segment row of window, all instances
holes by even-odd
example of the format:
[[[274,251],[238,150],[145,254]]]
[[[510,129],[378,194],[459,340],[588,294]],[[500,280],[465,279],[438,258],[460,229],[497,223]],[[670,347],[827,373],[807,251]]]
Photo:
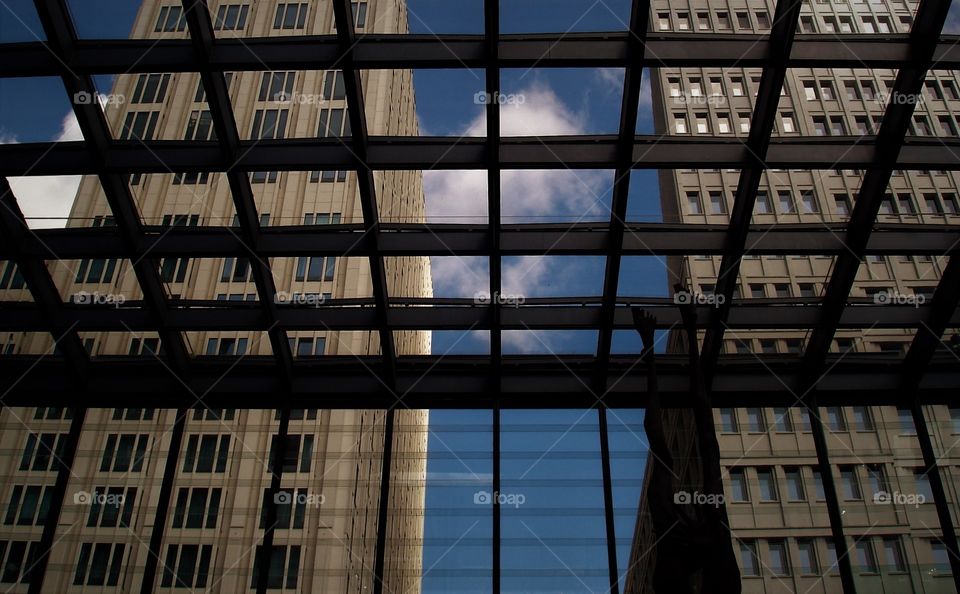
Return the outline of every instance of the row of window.
[[[762,31],[770,30],[771,22],[769,13],[763,10],[753,11],[737,11],[732,14],[727,11],[716,11],[712,12],[704,10],[693,13],[685,11],[657,13],[657,28],[661,31],[692,31],[696,26],[696,31],[707,32]],[[819,23],[816,15],[800,15],[799,31],[803,33],[886,33],[897,32],[894,20],[888,15],[865,15],[855,18],[851,15],[824,16]],[[912,23],[912,17],[909,13],[896,16],[901,33],[909,31]]]
[[[886,194],[881,202],[879,214],[890,216],[907,216],[920,214],[951,215],[960,214],[960,204],[955,193],[949,192],[938,194],[934,192],[924,192],[920,198],[922,205],[920,209],[911,193]],[[776,190],[776,208],[768,192],[764,190],[758,191],[754,207],[754,214],[816,214],[821,212],[820,203],[814,188],[799,190],[799,199],[794,198],[794,192],[790,190]],[[720,215],[728,213],[728,203],[722,190],[707,191],[707,198],[705,202],[699,191],[689,191],[685,193],[687,213],[693,215]],[[852,210],[851,195],[836,192],[833,196],[834,211],[841,216],[849,216]],[[731,199],[735,196],[731,192]]]
[[[718,409],[719,429],[720,433],[738,433],[742,431],[753,433],[766,433],[770,427],[777,432],[794,432],[796,426],[793,420],[793,414],[799,414],[801,431],[809,432],[811,428],[808,409],[799,406],[796,413],[789,407],[749,407],[741,409],[725,407]],[[821,421],[832,432],[853,431],[874,431],[876,426],[869,406],[840,407],[829,406],[822,408],[823,414]],[[897,408],[898,420],[898,428],[902,434],[911,435],[916,434],[911,411],[906,408]],[[949,407],[954,433],[960,433],[960,407]]]
[[[309,3],[279,3],[276,9],[272,26],[272,30],[300,30],[305,28],[309,9]],[[219,6],[213,22],[213,29],[219,31],[244,31],[246,26],[249,12],[249,4],[230,4]],[[160,7],[154,30],[154,32],[182,32],[186,30],[186,17],[181,5],[172,5]],[[367,1],[360,1],[352,3],[355,28],[360,29],[366,27]]]
[[[728,493],[730,503],[744,503],[755,501],[767,503],[784,501],[789,502],[825,501],[825,494],[821,474],[817,466],[771,466],[749,467],[737,466],[728,469]],[[863,484],[868,485],[867,500],[872,501],[875,495],[892,491],[883,464],[864,464],[860,465],[837,465],[838,478],[837,487],[840,498],[845,501],[857,501],[864,500]],[[925,496],[923,501],[932,504],[933,499],[927,475],[922,468],[915,468],[910,471],[913,478],[912,493]],[[813,497],[809,497],[806,485],[812,485]]]
[[[763,576],[788,577],[792,575],[816,577],[839,572],[836,551],[832,538],[798,538],[794,539],[750,539],[738,540],[741,574],[745,577],[759,577]],[[893,573],[904,573],[909,571],[899,535],[855,537],[855,544],[849,552],[853,566],[861,574]],[[928,540],[934,562],[932,570],[937,575],[949,574],[950,568],[945,548],[939,541]],[[878,559],[884,562],[881,568]]]

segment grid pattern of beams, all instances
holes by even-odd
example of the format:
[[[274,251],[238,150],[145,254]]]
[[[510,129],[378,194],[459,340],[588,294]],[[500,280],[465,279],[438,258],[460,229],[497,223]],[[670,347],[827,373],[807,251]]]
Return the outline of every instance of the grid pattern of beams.
[[[64,393],[88,407],[125,406],[134,392],[140,405],[177,409],[141,591],[152,591],[187,409],[196,404],[191,389],[205,390],[207,406],[279,409],[256,592],[266,593],[268,570],[291,408],[381,408],[386,410],[373,593],[383,592],[394,412],[401,392],[408,407],[493,409],[494,492],[499,491],[500,408],[585,408],[598,406],[611,592],[619,592],[605,407],[644,407],[647,381],[633,358],[613,354],[613,332],[634,327],[629,307],[642,304],[654,313],[659,328],[671,328],[681,321],[671,300],[619,298],[618,287],[625,255],[720,255],[721,308],[700,307],[697,322],[706,332],[702,353],[715,406],[797,406],[792,386],[802,388],[802,406],[899,405],[911,408],[957,584],[960,578],[957,544],[922,406],[952,402],[960,376],[955,360],[935,352],[946,329],[960,327],[960,235],[951,226],[877,224],[876,217],[893,169],[960,170],[958,139],[905,138],[915,101],[891,102],[876,137],[773,138],[771,134],[788,68],[898,68],[893,94],[916,97],[932,64],[942,69],[960,68],[960,38],[941,35],[949,2],[922,1],[910,35],[860,36],[795,35],[801,0],[779,0],[770,35],[661,34],[648,32],[650,0],[633,1],[629,31],[609,34],[501,35],[499,0],[484,1],[484,35],[361,35],[355,33],[349,0],[333,1],[337,35],[234,40],[216,38],[206,2],[183,0],[190,39],[93,42],[78,40],[64,0],[35,0],[47,42],[0,45],[0,77],[60,76],[68,95],[95,92],[92,75],[106,73],[199,72],[218,141],[115,141],[97,104],[73,105],[85,141],[0,145],[0,175],[97,175],[117,226],[30,232],[6,180],[0,180],[0,258],[16,262],[34,302],[0,304],[0,331],[48,332],[57,340],[57,357],[17,356],[0,359],[0,384],[8,406],[64,403]],[[489,257],[489,289],[497,295],[502,287],[502,257],[522,255],[598,255],[606,257],[600,296],[532,299],[517,307],[462,299],[405,299],[389,295],[384,257],[447,255]],[[544,138],[501,138],[499,104],[502,68],[625,68],[618,133]],[[685,66],[764,68],[748,140],[635,135],[643,69]],[[484,68],[486,138],[372,136],[367,129],[363,80],[366,69]],[[342,69],[351,130],[350,139],[241,140],[223,72]],[[504,169],[613,169],[611,218],[605,223],[505,225],[501,220],[501,174]],[[664,168],[736,168],[741,170],[729,226],[625,223],[631,171]],[[488,189],[488,224],[400,224],[380,220],[374,172],[429,169],[485,169]],[[362,223],[315,227],[261,227],[248,172],[348,169],[357,173]],[[752,225],[750,221],[763,173],[769,169],[866,169],[854,212],[847,224]],[[226,172],[238,226],[164,230],[142,223],[127,181],[129,174]],[[268,258],[316,255],[363,257],[371,265],[371,298],[333,300],[318,308],[280,306]],[[931,304],[924,307],[880,305],[849,297],[860,262],[865,255],[951,255]],[[747,254],[836,256],[825,298],[732,300],[742,257]],[[249,257],[257,303],[169,300],[157,266],[161,257]],[[131,262],[144,298],[116,309],[64,304],[44,261],[55,259],[122,258]],[[398,357],[393,332],[400,330],[473,330],[490,330],[490,355]],[[598,330],[595,354],[579,356],[504,356],[503,330]],[[286,333],[299,330],[366,331],[379,336],[379,354],[295,361]],[[724,332],[728,329],[814,329],[805,354],[721,357]],[[836,329],[917,328],[916,338],[904,360],[877,353],[837,357],[828,353]],[[232,359],[190,356],[184,331],[267,331],[273,356]],[[100,356],[90,361],[78,331],[157,331],[165,358]],[[660,389],[668,406],[691,406],[686,360],[667,356],[661,364]],[[86,410],[75,412],[50,512],[58,517]],[[824,487],[835,545],[847,550],[833,478],[825,473]],[[811,421],[820,467],[830,466],[819,416]],[[849,558],[838,559],[845,592],[856,591]],[[40,592],[48,554],[42,553],[30,592]],[[500,549],[494,546],[492,592],[499,592]],[[39,550],[50,551],[56,522],[44,527]],[[500,541],[500,507],[493,501],[493,542]]]

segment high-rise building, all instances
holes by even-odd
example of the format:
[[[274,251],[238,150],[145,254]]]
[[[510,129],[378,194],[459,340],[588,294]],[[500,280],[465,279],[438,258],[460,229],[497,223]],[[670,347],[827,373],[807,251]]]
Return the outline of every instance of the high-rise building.
[[[4,407],[0,415],[2,522],[0,526],[0,584],[24,592],[44,524],[58,522],[43,591],[140,592],[177,410],[128,408],[87,410],[60,517],[46,516],[71,421],[70,409]],[[385,411],[306,409],[291,412],[267,583],[270,589],[325,592],[373,592]],[[248,592],[257,584],[256,563],[266,526],[265,499],[281,413],[277,410],[208,409],[199,392],[195,408],[188,412],[167,514],[153,590],[185,588],[216,592]],[[351,134],[341,71],[226,72],[234,117],[242,138],[345,138]],[[74,101],[100,101],[115,139],[212,140],[216,136],[199,73],[118,74],[105,98],[75,97]],[[427,411],[397,411],[394,438],[394,465],[387,530],[391,545],[384,563],[385,591],[417,592],[421,572]],[[261,226],[347,225],[363,222],[355,171],[258,171],[249,175]],[[237,225],[231,192],[224,173],[171,173],[132,175],[128,182],[143,224],[162,231],[179,227]],[[334,300],[372,298],[370,266],[366,257],[274,257],[270,262],[278,300],[321,307]],[[296,2],[235,0],[209,3],[216,36],[230,38],[332,34],[335,30],[333,4],[325,0]],[[169,300],[206,301],[213,311],[219,301],[258,301],[249,261],[242,258],[166,258],[157,263]],[[134,302],[143,297],[130,260],[50,261],[49,268],[63,299],[77,304]],[[411,70],[364,71],[366,121],[372,135],[417,135]],[[420,172],[391,170],[374,176],[381,221],[424,222],[424,200]],[[376,332],[293,332],[287,333],[294,358],[378,354],[379,342]],[[272,354],[267,332],[183,332],[191,356],[233,358]],[[130,37],[161,40],[188,38],[186,19],[180,1],[145,0],[136,17]],[[157,333],[127,332],[80,332],[92,358],[163,352]],[[406,6],[404,0],[363,0],[352,3],[357,32],[407,33]],[[405,297],[432,296],[429,259],[419,257],[386,258],[388,292]],[[69,226],[110,226],[114,219],[97,176],[85,176],[71,210]],[[37,334],[10,334],[2,339],[5,354],[50,352],[53,339]],[[429,354],[429,332],[395,332],[398,354]],[[6,299],[31,299],[10,262],[3,273]]]
[[[756,408],[715,410],[727,509],[745,592],[841,592],[841,586],[813,438],[804,408]],[[910,411],[888,406],[820,408],[855,579],[861,592],[955,592],[945,547],[937,539],[939,525]],[[865,68],[788,68],[778,104],[773,136],[783,138],[794,136],[853,137],[876,134],[893,90],[896,70]],[[652,99],[655,133],[690,137],[711,136],[747,139],[762,74],[761,68],[652,68]],[[823,225],[842,238],[865,172],[850,170],[771,170],[764,171],[751,221],[754,225]],[[651,8],[650,31],[751,35],[771,33],[776,3],[772,0],[655,0]],[[960,176],[954,171],[894,171],[877,221],[882,224],[945,225],[960,223]],[[821,298],[834,267],[835,256],[746,255],[741,263],[734,300],[814,299]],[[727,225],[732,208],[740,170],[678,169],[658,172],[664,222]],[[929,302],[948,257],[892,255],[867,257],[860,266],[850,299],[868,304]],[[796,35],[840,33],[884,34],[909,32],[919,2],[911,0],[851,0],[847,2],[808,1],[802,7]],[[909,132],[915,136],[956,137],[960,79],[955,71],[933,70],[929,74]],[[960,490],[960,452],[956,448],[960,409],[931,405],[924,408],[954,519]],[[723,353],[749,360],[752,352],[794,358],[803,352],[810,332],[790,329],[744,330],[726,329]],[[916,332],[910,329],[839,330],[831,351],[856,360],[858,352],[885,352],[893,365],[901,359]],[[717,286],[721,257],[704,255],[669,258],[669,277],[709,300]],[[688,416],[675,411],[665,415],[667,433],[681,463],[697,465]],[[650,558],[633,570],[627,592],[650,591]],[[634,558],[641,559],[653,541],[641,508]],[[693,468],[680,468],[681,483],[697,476]]]

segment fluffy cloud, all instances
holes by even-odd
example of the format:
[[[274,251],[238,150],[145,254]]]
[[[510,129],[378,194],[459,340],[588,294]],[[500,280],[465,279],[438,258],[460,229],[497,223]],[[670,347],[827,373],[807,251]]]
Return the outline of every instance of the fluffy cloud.
[[[75,197],[82,176],[32,176],[30,177],[9,177],[9,182],[19,205],[31,228],[41,228],[64,227]],[[77,121],[72,111],[63,118],[60,131],[54,139],[54,142],[84,140]],[[17,138],[7,136],[0,139],[0,143],[15,143]]]
[[[562,216],[564,220],[604,220],[609,217],[608,202],[612,176],[611,172],[556,170],[504,170],[501,175],[501,207],[505,222],[548,222]],[[549,87],[535,84],[517,94],[523,96],[523,102],[505,105],[501,112],[501,136],[548,136],[585,134],[587,115],[569,109]],[[487,173],[479,171],[424,171],[427,216],[430,221],[463,223],[468,222],[485,223],[487,219]],[[472,296],[478,292],[488,291],[489,268],[484,257],[432,257],[432,271],[435,295]],[[530,296],[544,293],[540,289],[548,278],[555,282],[573,276],[560,258],[525,257],[507,260],[502,271],[504,293]],[[549,346],[548,335],[533,336],[528,332],[504,333],[503,340],[521,351],[542,350],[541,340]],[[463,130],[463,136],[485,136],[485,116],[479,116]]]

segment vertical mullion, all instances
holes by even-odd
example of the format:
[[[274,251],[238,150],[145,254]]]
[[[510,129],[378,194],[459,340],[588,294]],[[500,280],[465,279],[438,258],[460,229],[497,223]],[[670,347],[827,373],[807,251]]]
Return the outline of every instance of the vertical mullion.
[[[500,458],[501,448],[501,412],[499,396],[497,396],[492,412],[492,519],[492,544],[493,550],[491,574],[492,580],[492,594],[500,594],[501,554],[501,510],[498,502],[501,485],[501,462]]]
[[[263,505],[266,511],[265,518],[264,534],[260,550],[262,554],[253,561],[258,564],[257,571],[258,580],[256,586],[257,594],[266,594],[268,584],[277,515],[276,495],[280,489],[287,444],[291,411],[288,406],[280,410],[280,417],[277,436],[275,440],[271,437],[273,444],[273,452],[270,460],[271,468],[271,479],[270,484],[264,496]],[[283,579],[286,578],[286,564]]]
[[[605,405],[598,405],[600,449],[601,460],[607,548],[610,587],[608,591],[612,594],[619,594],[619,575],[617,563],[617,548],[615,526],[614,504],[613,500],[607,415],[607,409]]]
[[[184,434],[187,414],[189,409],[181,408],[177,410],[166,459],[149,545],[149,552],[144,562],[143,575],[140,590],[142,594],[149,594],[154,590],[153,583],[156,575],[157,565],[161,558],[161,550],[173,488],[176,479],[178,462]],[[149,495],[144,491],[144,499]]]
[[[27,594],[40,594],[43,590],[43,585],[51,551],[53,546],[67,489],[72,473],[72,467],[78,447],[87,408],[71,408],[73,418],[60,459],[54,458],[59,467],[56,481],[54,485],[47,517],[37,548],[38,554],[29,572],[31,576]]]
[[[837,562],[840,572],[842,587],[844,594],[856,594],[856,587],[843,528],[841,512],[832,470],[830,465],[829,454],[819,408],[816,403],[816,392],[811,392],[805,403],[808,409],[808,414],[817,457],[820,475],[824,490],[833,541],[837,555]]]
[[[384,438],[378,513],[377,536],[375,554],[373,594],[384,594],[384,576],[386,544],[389,516],[389,500],[395,414],[395,410],[392,406],[385,412],[384,429]]]

